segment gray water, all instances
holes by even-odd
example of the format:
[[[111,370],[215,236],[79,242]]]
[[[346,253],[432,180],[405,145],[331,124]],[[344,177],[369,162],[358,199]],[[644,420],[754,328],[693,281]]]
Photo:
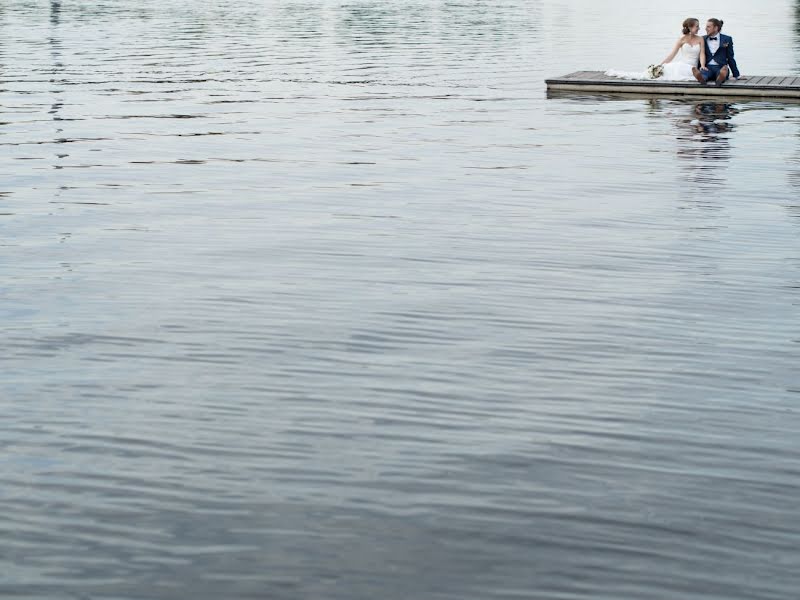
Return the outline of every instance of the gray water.
[[[800,582],[800,103],[545,95],[544,77],[585,69],[638,69],[664,58],[684,16],[724,17],[744,75],[800,74],[800,5],[782,0],[632,7],[628,3],[600,1],[483,0],[193,0],[2,0],[0,18],[0,597],[26,599],[609,599],[792,599]]]

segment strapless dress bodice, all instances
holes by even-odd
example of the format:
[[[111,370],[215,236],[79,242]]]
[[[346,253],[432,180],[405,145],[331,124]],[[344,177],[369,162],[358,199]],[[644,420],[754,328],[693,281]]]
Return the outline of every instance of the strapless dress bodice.
[[[700,44],[692,45],[688,43],[684,43],[681,47],[679,54],[675,59],[675,61],[692,66],[696,66],[698,64],[700,55]]]

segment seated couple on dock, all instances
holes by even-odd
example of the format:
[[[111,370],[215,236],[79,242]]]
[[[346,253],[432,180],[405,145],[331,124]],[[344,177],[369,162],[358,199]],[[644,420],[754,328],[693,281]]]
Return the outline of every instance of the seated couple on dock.
[[[733,38],[721,33],[723,21],[715,18],[709,19],[706,25],[707,36],[699,36],[699,19],[689,18],[683,22],[682,36],[678,39],[670,53],[660,65],[652,66],[645,72],[635,73],[613,70],[605,71],[606,75],[628,79],[650,79],[657,78],[668,81],[689,81],[696,80],[704,85],[712,81],[718,86],[723,85],[732,75],[735,80],[741,78],[734,56]]]

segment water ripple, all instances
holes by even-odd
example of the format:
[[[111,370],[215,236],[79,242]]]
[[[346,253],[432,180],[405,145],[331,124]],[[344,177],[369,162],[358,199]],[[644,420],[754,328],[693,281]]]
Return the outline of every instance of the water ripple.
[[[799,105],[790,103],[544,93],[544,77],[587,68],[637,69],[643,56],[661,56],[676,33],[660,6],[621,14],[614,2],[358,0],[351,1],[41,2],[7,0],[0,8],[0,313],[3,320],[0,389],[0,569],[2,598],[287,598],[663,599],[786,600],[799,589],[800,385]],[[797,73],[800,14],[785,0],[726,5],[744,73]],[[636,52],[618,41],[620,22],[639,35]]]

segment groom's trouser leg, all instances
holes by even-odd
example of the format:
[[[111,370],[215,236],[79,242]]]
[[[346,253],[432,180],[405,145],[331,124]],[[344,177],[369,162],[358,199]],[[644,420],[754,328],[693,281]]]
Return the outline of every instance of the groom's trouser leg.
[[[719,74],[719,66],[715,65],[707,65],[707,70],[702,72],[706,80],[707,81],[711,81],[716,80],[716,78]]]
[[[723,66],[717,65],[707,65],[707,71],[701,71],[707,81],[715,81],[719,76]],[[730,76],[730,69],[728,66],[728,76],[726,79]]]

